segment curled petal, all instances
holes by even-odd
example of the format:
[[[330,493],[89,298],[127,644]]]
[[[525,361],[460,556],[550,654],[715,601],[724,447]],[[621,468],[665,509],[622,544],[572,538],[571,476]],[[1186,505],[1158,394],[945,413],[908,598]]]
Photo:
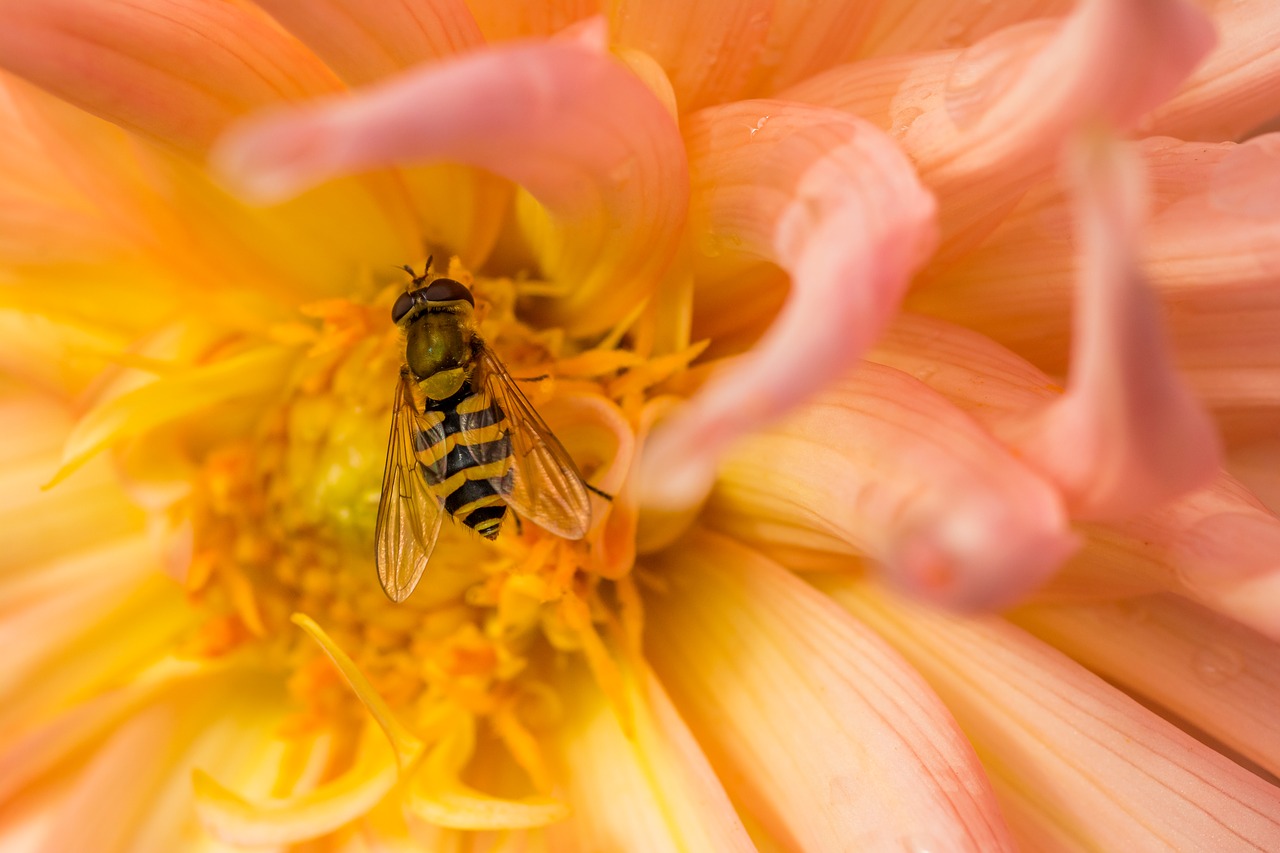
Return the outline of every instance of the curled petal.
[[[728,539],[697,532],[660,557],[670,589],[646,602],[655,627],[647,633],[646,653],[731,794],[786,849],[815,850],[843,849],[855,838],[858,849],[1008,850],[1011,844],[977,760],[943,708],[912,671],[873,634],[808,585],[779,566]]]
[[[881,106],[877,113],[863,115],[893,133],[918,166],[923,181],[941,199],[942,256],[947,257],[972,246],[1004,216],[1030,184],[1046,173],[1057,159],[1061,146],[1081,125],[1102,122],[1127,127],[1168,96],[1213,44],[1209,20],[1185,0],[1085,0],[1063,22],[1037,21],[1004,29],[963,50],[921,55],[915,62],[845,66],[781,93],[785,97],[849,108],[870,102]]]
[[[569,43],[506,46],[421,67],[351,98],[250,120],[230,132],[214,154],[215,165],[242,193],[262,199],[278,199],[337,175],[388,164],[443,159],[478,165],[522,184],[551,214],[548,222],[525,209],[545,271],[566,289],[556,308],[576,332],[602,331],[618,321],[653,288],[674,257],[682,230],[688,189],[684,154],[674,120],[650,90],[615,61]]]
[[[727,456],[709,506],[733,531],[744,530],[749,539],[757,524],[789,523],[810,528],[853,545],[858,551],[882,562],[887,579],[913,594],[956,607],[998,607],[1018,599],[1053,573],[1076,546],[1060,498],[1052,486],[1014,458],[991,435],[939,395],[902,372],[869,363],[836,384],[778,426],[745,439]]]
[[[309,46],[346,81],[354,85],[366,84],[415,64],[476,48],[483,43],[479,28],[463,0],[397,0],[375,4],[361,3],[354,0],[318,0],[312,3],[293,0],[260,0],[256,3]]]
[[[233,118],[282,99],[301,99],[340,90],[340,84],[319,60],[249,4],[188,0],[129,2],[122,0],[52,0],[36,4],[15,0],[0,1],[0,65],[81,107],[125,127],[187,151],[203,151]]]
[[[1173,726],[1045,644],[995,617],[962,619],[893,600],[864,583],[828,574],[818,582],[839,604],[872,627],[913,664],[939,694],[982,754],[989,773],[1006,781],[1007,788],[1035,791],[1034,813],[1050,836],[1067,835],[1075,849],[1273,849],[1280,845],[1280,791]],[[1042,838],[1028,849],[1050,849]]]
[[[1015,612],[1013,620],[1110,681],[1148,699],[1274,774],[1280,773],[1280,737],[1258,737],[1274,727],[1272,710],[1280,706],[1280,657],[1276,643],[1240,625],[1173,596],[1158,596],[1134,601],[1030,607]]]
[[[775,262],[792,276],[792,293],[776,323],[746,359],[718,376],[654,434],[646,446],[640,489],[643,502],[667,509],[699,502],[709,488],[718,457],[741,433],[769,424],[840,374],[866,350],[892,316],[913,273],[932,249],[934,200],[917,182],[913,169],[890,139],[864,122],[832,110],[774,101],[750,101],[704,110],[685,123],[695,187],[691,223],[704,252],[733,254]]]
[[[1164,336],[1159,310],[1134,257],[1144,198],[1136,168],[1115,142],[1100,138],[1089,141],[1080,166],[1078,231],[1082,247],[1070,375],[1066,395],[1048,406],[1027,427],[1027,437],[1019,444],[1027,459],[1061,486],[1075,517],[1119,517],[1143,511],[1205,483],[1216,470],[1219,452],[1214,425],[1176,373]]]
[[[1280,36],[1280,7],[1269,0],[1236,0],[1211,4],[1219,45],[1192,74],[1173,97],[1155,109],[1142,125],[1143,130],[1188,139],[1215,141],[1240,138],[1280,114],[1274,94],[1280,84],[1280,53],[1274,49]]]

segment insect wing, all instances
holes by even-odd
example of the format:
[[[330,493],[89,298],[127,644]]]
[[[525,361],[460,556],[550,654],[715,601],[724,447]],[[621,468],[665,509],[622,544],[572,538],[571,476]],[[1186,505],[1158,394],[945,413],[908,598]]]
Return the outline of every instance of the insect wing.
[[[517,513],[556,535],[569,539],[583,539],[590,525],[591,507],[586,488],[574,462],[529,402],[496,356],[484,346],[478,360],[479,384],[505,414],[509,429],[512,459],[512,474],[501,486],[504,497]]]
[[[380,582],[388,597],[397,603],[406,599],[418,584],[434,548],[441,524],[442,512],[439,500],[430,490],[420,470],[415,448],[420,424],[411,393],[407,393],[403,377],[396,388],[380,504],[376,524],[376,562]]]

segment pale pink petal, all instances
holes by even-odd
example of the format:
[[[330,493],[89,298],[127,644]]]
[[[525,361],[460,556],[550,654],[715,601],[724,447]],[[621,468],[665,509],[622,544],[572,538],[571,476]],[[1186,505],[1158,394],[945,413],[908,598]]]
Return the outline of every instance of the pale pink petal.
[[[1274,710],[1280,707],[1280,649],[1276,642],[1171,595],[1133,601],[1023,608],[1013,613],[1013,620],[1110,681],[1152,702],[1275,775],[1280,773],[1280,729],[1276,728]]]
[[[272,24],[267,16],[246,4],[191,0],[53,0],[34,4],[20,0],[1,0],[0,7],[0,65],[75,104],[122,126],[186,150],[202,151],[233,118],[270,103],[338,91],[340,84],[314,56]]]
[[[1280,83],[1280,51],[1275,50],[1280,36],[1280,6],[1270,0],[1212,0],[1207,5],[1211,10],[1220,43],[1170,100],[1156,108],[1140,127],[1148,132],[1214,142],[1242,137],[1280,114],[1275,95]]]
[[[1053,836],[1066,832],[1082,848],[1116,850],[1172,850],[1276,849],[1280,842],[1280,791],[1174,727],[1052,648],[994,617],[962,619],[893,600],[866,584],[834,576],[821,576],[818,584],[846,608],[877,631],[917,667],[947,705],[983,757],[989,774],[1005,778],[1010,786],[1035,792],[1035,806]]]
[[[1072,0],[1002,0],[998,3],[987,0],[950,0],[944,4],[883,2],[879,4],[872,30],[860,52],[866,56],[885,56],[946,48],[962,48],[1006,27],[1025,21],[1041,18],[1063,16],[1072,9]]]
[[[1045,472],[1063,489],[1074,518],[1115,518],[1140,512],[1206,483],[1216,471],[1219,453],[1214,425],[1174,370],[1158,306],[1148,288],[1135,255],[1144,199],[1139,166],[1112,140],[1100,137],[1085,141],[1077,168],[1078,212],[1076,226],[1081,249],[1069,382],[1066,393],[1031,419],[1018,446],[1030,464]]]
[[[886,579],[912,594],[955,607],[998,607],[1017,600],[1049,577],[1076,546],[1060,498],[1052,486],[1016,459],[983,428],[935,392],[902,372],[868,363],[830,387],[780,425],[743,439],[725,459],[710,505],[723,523],[751,538],[756,525],[785,523],[812,528],[843,541],[882,563]]]
[[[747,101],[705,110],[687,119],[685,130],[694,182],[691,227],[702,251],[772,261],[791,274],[792,292],[775,324],[746,359],[715,378],[647,442],[639,489],[642,503],[668,509],[697,503],[709,489],[719,455],[742,433],[767,425],[843,372],[865,351],[895,312],[912,274],[932,250],[934,201],[919,184],[910,165],[890,139],[866,123],[836,111],[777,101]]]
[[[1037,21],[1006,28],[964,50],[921,55],[918,62],[842,66],[823,78],[783,91],[782,96],[840,107],[868,103],[881,105],[877,113],[862,115],[892,133],[918,166],[923,182],[939,197],[944,258],[971,246],[999,222],[1030,184],[1048,172],[1057,159],[1062,145],[1081,125],[1102,122],[1127,127],[1168,96],[1213,43],[1209,20],[1185,0],[1085,0],[1063,22]],[[868,91],[867,98],[850,101],[845,91]],[[897,87],[885,77],[898,75]]]
[[[566,290],[554,308],[578,332],[603,331],[627,314],[652,288],[673,259],[682,230],[688,190],[684,153],[673,118],[647,87],[614,61],[568,43],[552,43],[503,47],[426,66],[364,91],[357,97],[250,120],[228,134],[215,154],[216,167],[245,194],[263,199],[279,199],[331,177],[380,165],[446,159],[484,167],[524,185],[552,214],[552,222],[527,219],[527,227],[544,230],[533,239],[546,272]]]
[[[356,85],[370,83],[415,64],[476,48],[484,43],[479,28],[463,0],[383,0],[374,4],[354,0],[257,0],[257,4],[306,44],[349,84]]]
[[[737,815],[699,746],[652,675],[627,674],[627,696],[631,715],[625,732],[611,706],[584,670],[573,674],[564,692],[575,699],[567,717],[558,728],[554,741],[561,765],[566,799],[574,810],[569,820],[546,830],[551,849],[629,851],[755,851]]]
[[[650,595],[646,653],[732,797],[789,850],[888,849],[1002,850],[1012,847],[977,760],[945,711],[915,675],[878,638],[794,575],[731,540],[698,532],[661,556],[666,592]]]

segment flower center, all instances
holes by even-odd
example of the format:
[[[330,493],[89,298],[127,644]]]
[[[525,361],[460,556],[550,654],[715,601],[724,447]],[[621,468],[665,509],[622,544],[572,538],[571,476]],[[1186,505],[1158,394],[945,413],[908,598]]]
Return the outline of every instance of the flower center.
[[[375,573],[373,539],[394,390],[404,354],[403,338],[387,318],[400,285],[389,285],[366,301],[332,300],[303,308],[318,323],[279,330],[280,338],[309,345],[277,410],[251,437],[210,452],[193,503],[196,551],[187,584],[190,595],[209,615],[190,650],[198,656],[249,655],[286,674],[299,709],[298,726],[307,732],[355,720],[363,714],[359,701],[320,647],[290,623],[295,613],[310,618],[355,665],[404,726],[421,733],[444,714],[460,711],[488,722],[539,788],[550,784],[531,732],[555,722],[554,677],[557,656],[582,653],[608,695],[620,696],[613,656],[635,647],[640,631],[639,599],[630,576],[635,517],[625,498],[593,498],[593,525],[585,540],[570,542],[509,518],[493,543],[446,517],[434,552],[416,593],[399,605],[385,598]],[[507,279],[474,279],[454,263],[448,273],[473,288],[480,332],[516,377],[548,377],[521,386],[573,456],[587,481],[603,491],[618,491],[630,460],[633,433],[654,386],[685,367],[697,350],[676,359],[646,359],[617,347],[622,333],[607,336],[593,348],[574,351],[558,330],[534,330],[515,318],[517,284]]]

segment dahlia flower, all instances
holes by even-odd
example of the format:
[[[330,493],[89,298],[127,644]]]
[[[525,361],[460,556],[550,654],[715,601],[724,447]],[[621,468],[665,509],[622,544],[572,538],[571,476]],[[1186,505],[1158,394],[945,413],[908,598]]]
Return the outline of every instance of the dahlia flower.
[[[1280,477],[1280,137],[1273,134],[1280,69],[1280,7],[1270,0],[1040,0],[798,4],[444,0],[0,0],[0,408],[5,426],[0,473],[0,847],[28,850],[921,850],[1280,850]],[[426,257],[473,290],[481,332],[525,388],[600,498],[583,541],[565,541],[526,522],[488,542],[448,520],[418,592],[396,605],[378,587],[372,544],[393,394],[404,349],[390,307]]]

